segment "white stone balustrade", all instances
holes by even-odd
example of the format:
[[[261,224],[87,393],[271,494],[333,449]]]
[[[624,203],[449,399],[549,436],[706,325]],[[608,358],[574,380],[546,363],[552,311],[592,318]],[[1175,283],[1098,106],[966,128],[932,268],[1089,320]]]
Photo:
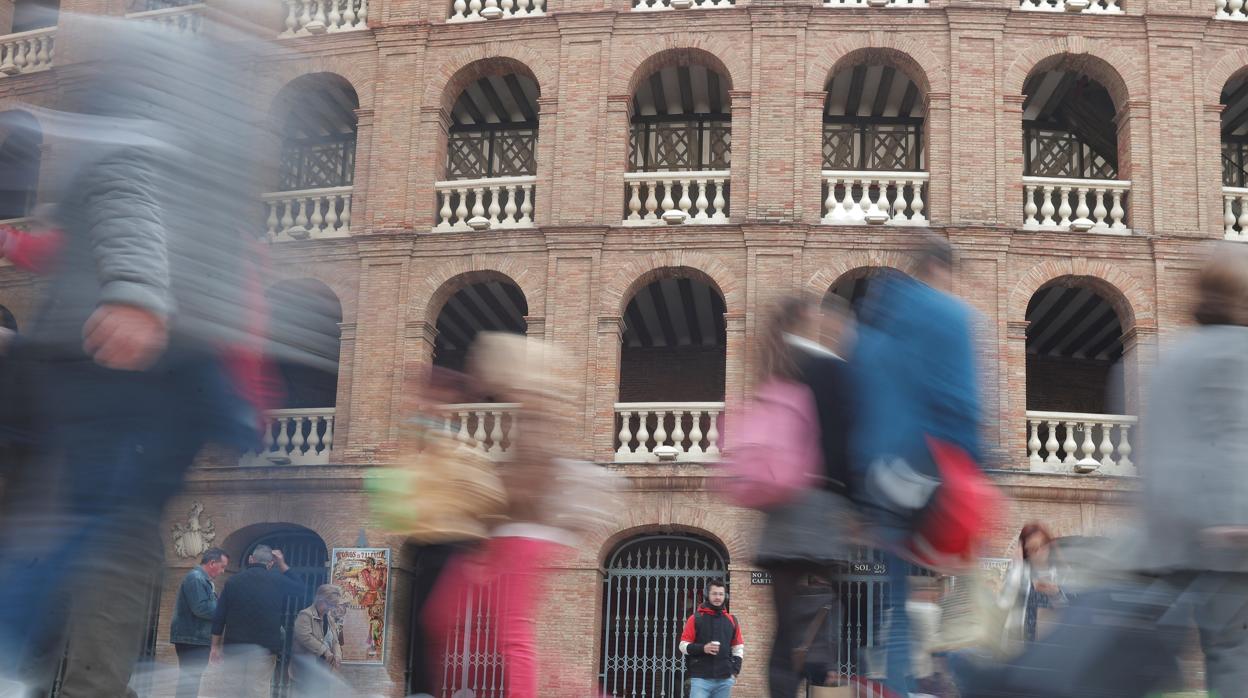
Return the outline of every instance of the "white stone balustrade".
[[[202,3],[147,11],[130,13],[126,15],[127,19],[138,21],[152,22],[171,32],[188,35],[199,33],[203,23],[203,17],[206,5]]]
[[[1248,21],[1248,0],[1215,0],[1215,19]]]
[[[927,182],[930,175],[924,172],[826,171],[822,172],[824,205],[822,222],[829,224],[857,224],[872,223],[898,225],[929,225],[924,214]]]
[[[491,19],[536,17],[545,15],[547,0],[454,0],[447,23],[482,21]]]
[[[1026,11],[1066,12],[1076,12],[1092,14],[1124,14],[1121,5],[1121,0],[1020,0],[1019,9]]]
[[[723,402],[684,402],[680,403],[615,403],[617,429],[615,462],[656,462],[663,460],[702,462],[718,460],[722,446],[721,431],[721,416],[725,407]]]
[[[633,0],[632,10],[637,12],[652,11],[661,11],[683,9],[702,9],[729,8],[735,6],[735,0]]]
[[[534,226],[534,197],[536,181],[536,176],[521,176],[435,182],[438,201],[438,223],[433,230],[439,232],[482,230],[493,228],[529,228]]]
[[[1034,472],[1063,473],[1095,473],[1099,475],[1137,475],[1135,464],[1131,461],[1133,431],[1139,420],[1133,416],[1027,411],[1029,469]]]
[[[367,29],[368,0],[284,0],[288,12],[282,37],[303,36]]]
[[[711,171],[667,172],[638,172],[625,174],[626,195],[627,199],[624,225],[660,225],[665,223],[665,216],[674,212],[684,213],[684,223],[728,223],[729,191],[729,170]]]
[[[353,186],[270,193],[263,196],[268,208],[267,231],[269,240],[276,242],[282,241],[342,237],[349,235],[350,227]]]
[[[1248,241],[1248,188],[1223,187],[1224,211],[1224,236],[1226,240]]]
[[[515,413],[520,405],[511,403],[464,403],[440,405],[436,410],[442,415],[448,427],[456,432],[464,441],[474,441],[489,454],[504,455],[511,447],[516,436]]]
[[[1129,234],[1130,230],[1126,224],[1126,201],[1132,182],[1124,180],[1107,180],[1024,177],[1024,228],[1031,230],[1072,230],[1078,232]]]
[[[55,39],[56,27],[49,27],[4,36],[0,36],[0,74],[10,76],[45,70],[52,67],[54,59]]]
[[[265,465],[320,465],[329,463],[333,446],[335,419],[335,408],[302,408],[294,409],[273,410],[266,413],[263,440],[258,450],[243,454],[240,458],[240,465],[250,466]]]
[[[871,7],[904,8],[919,8],[928,6],[928,0],[823,0],[824,7],[831,8],[864,8]]]

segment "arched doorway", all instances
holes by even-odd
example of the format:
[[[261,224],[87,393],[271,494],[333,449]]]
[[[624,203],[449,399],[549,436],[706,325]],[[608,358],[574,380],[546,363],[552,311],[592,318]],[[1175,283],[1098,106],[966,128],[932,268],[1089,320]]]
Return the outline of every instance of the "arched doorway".
[[[282,620],[285,636],[283,651],[276,667],[273,686],[272,698],[286,698],[291,695],[288,669],[293,637],[293,626],[297,613],[311,603],[317,587],[328,582],[328,552],[325,542],[314,532],[305,528],[293,526],[272,531],[257,538],[247,545],[243,554],[239,559],[239,566],[244,567],[248,558],[258,545],[266,545],[273,549],[282,551],[291,572],[301,580],[304,594],[286,599]]]
[[[608,556],[603,587],[603,613],[599,689],[605,696],[668,696],[675,698],[686,696],[684,657],[679,653],[678,645],[684,622],[695,611],[707,582],[716,578],[728,579],[728,554],[721,546],[705,538],[690,534],[638,536],[622,543]]]

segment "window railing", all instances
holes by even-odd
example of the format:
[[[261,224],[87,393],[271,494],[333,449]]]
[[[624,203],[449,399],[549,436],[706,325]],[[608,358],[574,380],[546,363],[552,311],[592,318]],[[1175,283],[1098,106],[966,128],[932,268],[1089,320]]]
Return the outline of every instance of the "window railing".
[[[1224,236],[1226,240],[1243,241],[1248,241],[1248,187],[1223,187],[1224,211]]]
[[[262,442],[258,448],[240,456],[240,465],[248,466],[269,465],[317,465],[328,464],[332,453],[335,422],[335,408],[300,408],[268,411],[265,416],[265,429]]]
[[[722,447],[720,418],[725,407],[722,402],[688,403],[615,403],[617,429],[615,462],[698,461],[717,461]]]
[[[449,23],[480,21],[503,18],[521,18],[541,16],[545,14],[546,0],[454,0],[451,6],[451,14],[447,21]]]
[[[929,175],[925,172],[826,171],[822,172],[824,205],[823,224],[856,224],[929,225],[924,215],[926,191]]]
[[[345,237],[350,233],[353,186],[278,192],[266,194],[262,197],[268,206],[267,235],[270,240],[276,242],[280,241]]]
[[[1127,199],[1132,183],[1124,180],[1074,179],[1035,177],[1024,177],[1024,228],[1031,230],[1069,230],[1077,232],[1086,232],[1128,234],[1132,231],[1127,227],[1126,212]]]
[[[729,221],[730,190],[728,170],[712,171],[670,172],[638,172],[625,174],[626,200],[624,225],[655,225],[681,223],[723,224]]]
[[[288,11],[285,21],[285,29],[279,36],[286,37],[315,35],[338,32],[367,29],[368,0],[284,0]]]
[[[1020,0],[1019,10],[1027,11],[1072,12],[1095,14],[1122,14],[1121,0]]]
[[[536,181],[536,176],[498,177],[469,180],[444,181],[435,183],[438,202],[438,224],[433,228],[435,232],[482,230],[494,228],[528,228],[534,226],[534,197]]]
[[[728,8],[735,6],[735,0],[633,0],[632,11],[638,12],[649,11],[658,11],[688,9],[705,9]]]
[[[1130,457],[1134,449],[1131,444],[1132,432],[1138,424],[1138,418],[1132,416],[1034,411],[1027,411],[1029,469],[1034,472],[1069,473],[1095,473],[1101,475],[1136,475],[1136,468]]]
[[[0,36],[0,74],[10,76],[35,72],[53,67],[56,27],[51,27]]]
[[[1248,21],[1248,1],[1244,0],[1215,0],[1215,19]]]

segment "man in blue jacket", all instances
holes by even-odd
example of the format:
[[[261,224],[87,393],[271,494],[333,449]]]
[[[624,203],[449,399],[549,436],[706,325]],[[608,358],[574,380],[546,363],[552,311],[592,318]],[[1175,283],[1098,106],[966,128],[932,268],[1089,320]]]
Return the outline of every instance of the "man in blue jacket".
[[[212,624],[217,604],[217,595],[213,582],[227,567],[229,559],[225,551],[214,547],[204,552],[199,565],[191,569],[184,578],[179,588],[170,629],[170,642],[174,645],[179,664],[179,681],[176,694],[177,698],[197,698],[203,672],[208,664],[211,641]]]
[[[976,463],[981,463],[980,408],[972,339],[973,310],[952,295],[953,249],[944,238],[929,237],[918,255],[913,278],[898,273],[880,280],[871,290],[862,310],[859,342],[853,354],[857,419],[851,445],[859,500],[873,525],[873,538],[885,548],[890,585],[885,605],[889,622],[885,642],[887,649],[887,687],[900,697],[909,694],[911,668],[909,623],[905,611],[910,563],[890,551],[904,548],[912,533],[913,515],[921,510],[939,482],[939,472],[929,450],[928,437],[962,448]]]

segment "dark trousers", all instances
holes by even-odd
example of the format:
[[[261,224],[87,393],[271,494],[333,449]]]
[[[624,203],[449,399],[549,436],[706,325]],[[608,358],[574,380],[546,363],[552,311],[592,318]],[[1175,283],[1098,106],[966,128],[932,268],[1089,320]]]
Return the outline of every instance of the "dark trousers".
[[[179,677],[176,698],[198,698],[202,676],[207,666],[210,652],[210,646],[175,643],[174,645],[179,664]]]
[[[5,513],[4,540],[0,540],[0,605],[0,673],[23,676],[35,686],[46,686],[55,672],[56,649],[69,628],[68,666],[60,695],[67,697],[109,698],[126,695],[130,672],[140,653],[147,617],[147,587],[162,565],[163,552],[158,526],[163,505],[180,487],[184,473],[202,444],[212,438],[233,436],[224,425],[237,422],[242,412],[218,364],[208,359],[185,361],[140,372],[111,371],[84,360],[28,362],[37,399],[34,405],[44,443],[39,444],[41,467],[33,475],[51,491],[52,504],[22,502]]]
[[[828,592],[815,596],[798,594],[799,586],[804,576],[821,573],[825,569],[807,562],[767,566],[772,574],[773,602],[777,624],[768,667],[768,685],[770,698],[794,698],[805,675],[805,667],[794,667],[794,651],[804,643],[816,616],[817,607],[825,603],[836,605],[835,594]],[[840,633],[834,626],[838,621],[836,614],[824,619],[807,658],[813,666],[817,657],[825,662],[828,649],[823,641],[832,631]]]

